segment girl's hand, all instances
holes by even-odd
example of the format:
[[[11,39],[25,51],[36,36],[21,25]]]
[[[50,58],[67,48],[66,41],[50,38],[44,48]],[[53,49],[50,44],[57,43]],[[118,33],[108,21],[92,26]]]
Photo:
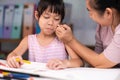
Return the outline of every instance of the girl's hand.
[[[67,61],[65,60],[55,59],[51,59],[53,60],[49,60],[47,64],[47,67],[54,70],[58,70],[62,69],[67,68]]]
[[[8,58],[7,57],[7,62],[9,67],[14,68],[19,68],[23,63],[23,61],[21,60],[23,60],[21,56],[13,56]],[[17,60],[18,59],[20,60]]]
[[[60,40],[61,40],[66,43],[70,42],[73,38],[72,30],[71,29],[68,25],[64,24],[65,25],[59,25],[56,29],[56,34]]]

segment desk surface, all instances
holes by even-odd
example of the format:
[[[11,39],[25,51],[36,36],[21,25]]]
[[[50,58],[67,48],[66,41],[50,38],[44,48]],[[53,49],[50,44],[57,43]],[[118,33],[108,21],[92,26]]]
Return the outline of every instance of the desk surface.
[[[12,68],[14,69],[6,68],[2,67],[4,66],[0,66],[0,69],[5,69],[18,71],[30,73],[37,74],[43,77],[45,78],[35,78],[35,80],[120,80],[120,69],[106,69],[90,68],[81,67],[79,68],[69,68],[62,70],[49,70],[48,67],[47,69],[45,65],[47,64],[44,63],[40,63],[32,62],[32,64],[26,64],[21,67],[23,68],[18,69]],[[0,62],[4,62],[5,64],[5,61],[1,60],[0,61]]]

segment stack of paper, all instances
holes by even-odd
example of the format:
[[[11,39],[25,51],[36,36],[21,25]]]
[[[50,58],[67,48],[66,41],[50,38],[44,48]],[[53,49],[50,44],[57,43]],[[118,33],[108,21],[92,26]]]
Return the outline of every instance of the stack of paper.
[[[39,75],[39,76],[48,78],[52,79],[61,80],[120,80],[120,69],[106,69],[90,68],[82,68],[84,67],[76,68],[69,68],[61,70],[51,70],[46,67],[46,63],[43,63],[31,62],[31,64],[25,64],[21,66],[22,67],[18,69],[14,68],[7,68],[9,67],[0,66],[0,69],[5,70],[14,71],[18,72],[31,74],[35,75]]]

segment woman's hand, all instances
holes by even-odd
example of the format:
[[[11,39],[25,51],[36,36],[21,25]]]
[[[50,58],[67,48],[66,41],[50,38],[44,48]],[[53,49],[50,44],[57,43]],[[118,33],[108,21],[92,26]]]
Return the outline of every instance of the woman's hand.
[[[8,57],[7,60],[8,66],[12,68],[19,68],[23,63],[23,61],[21,60],[23,60],[21,56],[11,56],[13,57]],[[17,61],[17,59],[18,59],[18,60]]]
[[[56,34],[60,40],[61,40],[65,43],[69,43],[73,38],[72,30],[71,29],[68,25],[64,24],[63,25],[59,25],[56,29]]]
[[[67,68],[67,60],[54,59],[50,60],[49,60],[47,64],[47,67],[54,70],[58,70],[62,69]]]

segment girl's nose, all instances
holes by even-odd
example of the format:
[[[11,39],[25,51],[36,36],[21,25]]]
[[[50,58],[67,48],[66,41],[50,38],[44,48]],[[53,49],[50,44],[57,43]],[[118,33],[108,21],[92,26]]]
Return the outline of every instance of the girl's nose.
[[[50,19],[48,22],[49,25],[53,25],[54,21],[53,19]]]

